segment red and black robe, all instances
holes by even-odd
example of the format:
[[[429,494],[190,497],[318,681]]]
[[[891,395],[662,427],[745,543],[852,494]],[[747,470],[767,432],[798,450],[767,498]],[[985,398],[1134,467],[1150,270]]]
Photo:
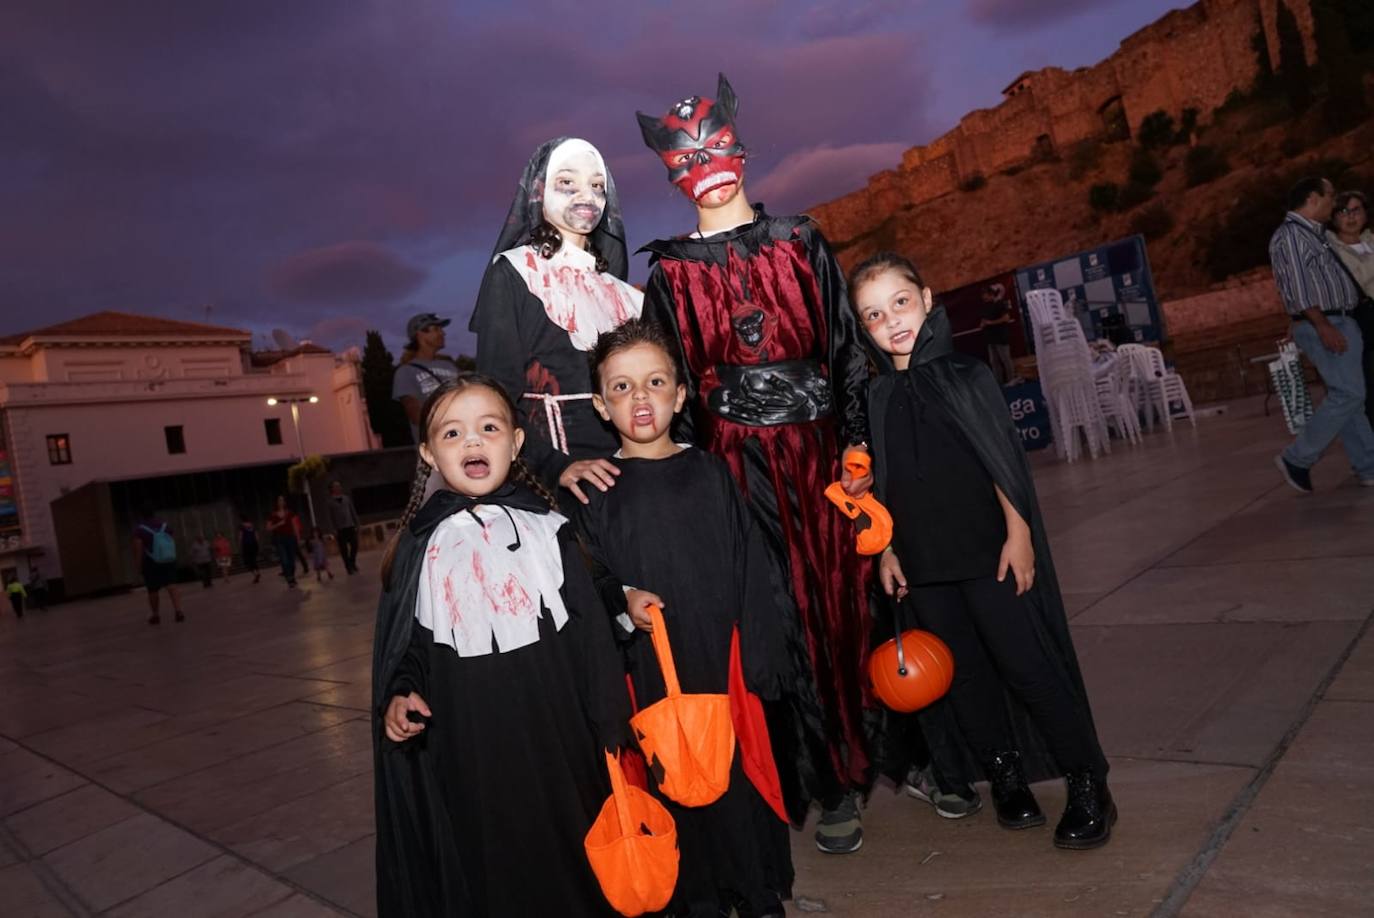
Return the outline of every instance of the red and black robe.
[[[796,765],[796,771],[782,776],[789,809],[796,819],[812,798],[831,804],[841,790],[867,785],[871,771],[863,715],[868,689],[863,665],[868,646],[867,563],[856,554],[854,528],[823,496],[824,487],[841,477],[840,458],[845,447],[869,441],[864,391],[869,371],[856,320],[848,304],[842,273],[822,235],[807,216],[771,218],[758,206],[753,223],[703,238],[680,238],[649,243],[651,269],[643,312],[675,332],[688,378],[689,406],[683,417],[694,442],[723,459],[744,492],[780,566],[776,574],[795,600],[802,673],[788,709],[769,708],[777,762]]]

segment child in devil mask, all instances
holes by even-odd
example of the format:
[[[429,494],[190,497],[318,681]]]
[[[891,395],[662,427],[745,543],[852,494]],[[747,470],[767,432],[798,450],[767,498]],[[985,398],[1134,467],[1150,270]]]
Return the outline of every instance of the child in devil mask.
[[[786,708],[775,704],[768,713],[776,760],[786,767],[781,778],[790,816],[799,823],[812,799],[824,810],[815,841],[823,852],[846,853],[859,849],[862,833],[855,791],[870,782],[872,769],[863,727],[865,682],[862,665],[869,638],[864,591],[867,567],[856,554],[852,526],[823,498],[824,487],[838,478],[855,497],[868,489],[871,478],[853,479],[840,466],[845,450],[867,451],[868,431],[864,395],[867,366],[854,316],[848,306],[843,276],[824,238],[806,216],[775,217],[748,202],[744,192],[745,149],[735,129],[737,98],[723,74],[714,100],[694,96],[677,103],[661,118],[637,114],[644,139],[668,167],[669,179],[697,208],[694,232],[649,244],[651,273],[645,292],[644,315],[673,330],[689,391],[683,436],[724,459],[745,493],[772,551],[777,582],[791,594],[798,623],[796,648],[799,676]]]

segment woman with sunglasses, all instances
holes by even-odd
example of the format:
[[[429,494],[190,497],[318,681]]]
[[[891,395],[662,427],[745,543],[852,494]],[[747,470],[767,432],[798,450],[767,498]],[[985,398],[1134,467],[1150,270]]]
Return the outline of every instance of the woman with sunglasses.
[[[1365,414],[1374,425],[1374,366],[1374,231],[1369,228],[1369,204],[1366,195],[1358,191],[1346,191],[1336,195],[1329,236],[1334,250],[1361,290],[1362,299],[1352,315],[1359,326],[1364,339],[1363,370],[1366,387]]]

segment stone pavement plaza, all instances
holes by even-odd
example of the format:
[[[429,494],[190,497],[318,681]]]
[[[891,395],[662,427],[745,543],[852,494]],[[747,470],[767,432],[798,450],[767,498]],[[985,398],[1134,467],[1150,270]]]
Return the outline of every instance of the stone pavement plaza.
[[[880,787],[867,809],[864,849],[846,858],[820,855],[805,832],[794,834],[798,898],[789,911],[858,916],[1113,915],[1304,916],[1374,914],[1374,576],[1374,489],[1356,488],[1338,452],[1315,470],[1319,493],[1303,499],[1280,484],[1270,459],[1286,439],[1281,422],[1247,400],[1220,415],[1071,466],[1036,457],[1039,488],[1122,816],[1110,846],[1088,854],[1055,851],[1049,827],[1017,833],[1000,830],[989,811],[964,822],[941,821],[927,806]],[[371,776],[367,709],[374,573],[288,593],[273,573],[255,587],[242,577],[212,590],[185,587],[189,623],[148,628],[140,593],[69,604],[19,621],[0,617],[0,916],[301,916],[373,913]],[[1064,800],[1060,784],[1037,787],[1052,824]]]

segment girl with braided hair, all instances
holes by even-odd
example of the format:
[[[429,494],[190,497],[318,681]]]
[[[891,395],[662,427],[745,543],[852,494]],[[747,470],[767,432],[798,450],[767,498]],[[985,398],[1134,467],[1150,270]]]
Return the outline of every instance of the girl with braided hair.
[[[524,439],[511,400],[497,381],[471,372],[442,383],[421,407],[419,459],[410,502],[385,558],[372,666],[378,915],[613,915],[583,854],[583,839],[609,792],[602,751],[627,745],[629,708],[622,667],[607,616],[567,521],[518,458]],[[424,500],[428,477],[436,471],[446,486]]]

